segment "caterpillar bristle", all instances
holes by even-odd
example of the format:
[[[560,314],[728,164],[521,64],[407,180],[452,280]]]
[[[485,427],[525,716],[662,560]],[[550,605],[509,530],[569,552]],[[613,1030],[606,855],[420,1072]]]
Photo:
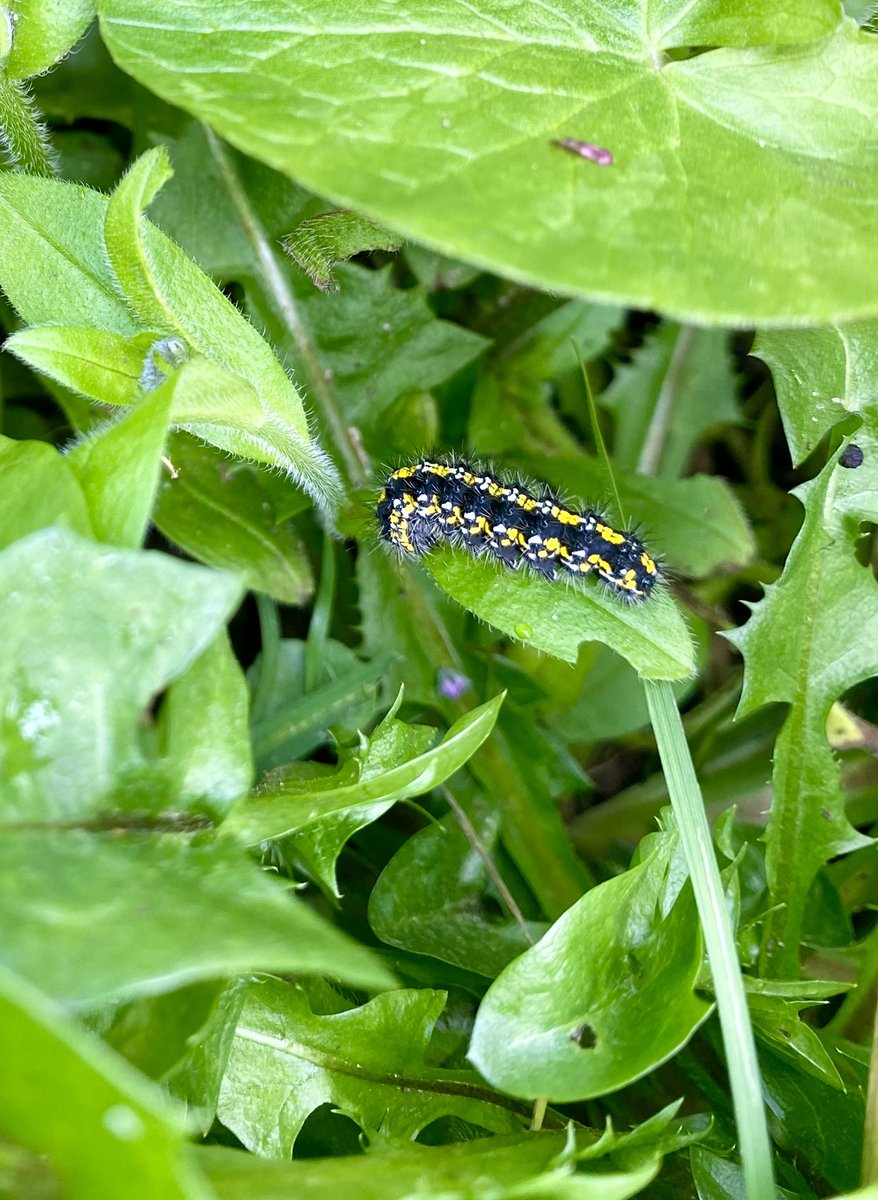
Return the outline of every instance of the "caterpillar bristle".
[[[505,481],[491,470],[458,460],[424,459],[393,471],[383,487],[376,509],[382,539],[404,557],[422,555],[444,540],[463,547],[476,556],[487,555],[512,570],[522,566],[549,581],[595,574],[602,584],[628,603],[637,603],[649,597],[661,574],[657,563],[634,532],[617,530],[596,510],[579,511],[561,501],[545,484],[531,485],[519,480]]]

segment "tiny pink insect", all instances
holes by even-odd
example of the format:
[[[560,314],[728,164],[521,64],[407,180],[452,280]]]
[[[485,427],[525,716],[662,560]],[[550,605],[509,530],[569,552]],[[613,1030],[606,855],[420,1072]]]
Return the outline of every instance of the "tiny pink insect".
[[[613,154],[609,149],[600,147],[592,143],[572,138],[553,139],[552,144],[602,166],[607,165],[612,165],[614,161]]]

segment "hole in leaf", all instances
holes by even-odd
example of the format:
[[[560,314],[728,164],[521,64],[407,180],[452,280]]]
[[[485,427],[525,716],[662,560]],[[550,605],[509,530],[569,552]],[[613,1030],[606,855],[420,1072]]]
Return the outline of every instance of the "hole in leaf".
[[[493,1136],[489,1130],[454,1115],[447,1115],[438,1118],[428,1124],[417,1136],[415,1141],[420,1144],[435,1146],[446,1145],[450,1142],[460,1142],[476,1140]]]
[[[873,522],[865,521],[860,523],[860,531],[855,542],[855,557],[861,565],[870,567],[874,577],[878,578],[878,528]]]
[[[334,1110],[330,1104],[324,1104],[313,1110],[304,1123],[295,1144],[295,1158],[311,1158],[331,1156],[342,1157],[363,1154],[360,1128],[353,1120]]]
[[[591,1049],[595,1047],[597,1043],[597,1036],[592,1026],[587,1022],[583,1022],[573,1030],[569,1039],[583,1049]]]

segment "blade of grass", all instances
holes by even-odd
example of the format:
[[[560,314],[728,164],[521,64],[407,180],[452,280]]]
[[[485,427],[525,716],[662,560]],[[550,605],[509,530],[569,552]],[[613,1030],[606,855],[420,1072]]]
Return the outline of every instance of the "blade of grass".
[[[597,454],[602,464],[609,485],[612,491],[616,504],[616,516],[623,525],[627,522],[623,511],[614,473],[601,429],[593,393],[584,360],[580,356],[579,361],[586,394],[588,412]],[[571,343],[578,357],[579,352],[575,342],[571,338]]]
[[[878,1184],[878,1007],[876,1007],[874,1034],[870,1059],[864,1137],[864,1143],[861,1172],[861,1183],[863,1187]]]
[[[336,570],[334,542],[330,534],[325,533],[320,580],[309,626],[305,649],[305,672],[304,689],[306,693],[313,691],[320,673],[334,607]]]
[[[746,1189],[749,1200],[774,1200],[775,1194],[770,1144],[755,1044],[734,938],[704,806],[673,692],[668,682],[643,680],[647,704],[693,886],[713,978],[735,1114]]]
[[[280,650],[281,630],[277,604],[264,594],[256,593],[255,597],[259,620],[261,643],[261,653],[251,699],[251,725],[254,726],[261,722],[271,702],[276,682]]]

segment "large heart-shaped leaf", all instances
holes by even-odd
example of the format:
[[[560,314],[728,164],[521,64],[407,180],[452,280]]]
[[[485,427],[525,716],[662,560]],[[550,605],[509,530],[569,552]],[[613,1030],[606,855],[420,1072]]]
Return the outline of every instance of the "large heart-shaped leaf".
[[[767,5],[708,4],[560,0],[550,5],[477,0],[466,5],[420,0],[391,5],[374,0],[352,6],[324,0],[293,8],[284,0],[263,0],[242,22],[239,4],[226,0],[211,5],[209,23],[200,4],[179,3],[158,13],[153,0],[101,0],[102,35],[119,65],[152,90],[211,124],[234,144],[319,192],[443,251],[542,287],[654,308],[715,323],[815,321],[874,312],[876,121],[878,114],[878,52],[852,21],[841,25],[835,0],[785,5],[782,15]],[[680,46],[719,47],[694,56],[679,56]],[[580,154],[556,145],[564,138],[579,143]]]

